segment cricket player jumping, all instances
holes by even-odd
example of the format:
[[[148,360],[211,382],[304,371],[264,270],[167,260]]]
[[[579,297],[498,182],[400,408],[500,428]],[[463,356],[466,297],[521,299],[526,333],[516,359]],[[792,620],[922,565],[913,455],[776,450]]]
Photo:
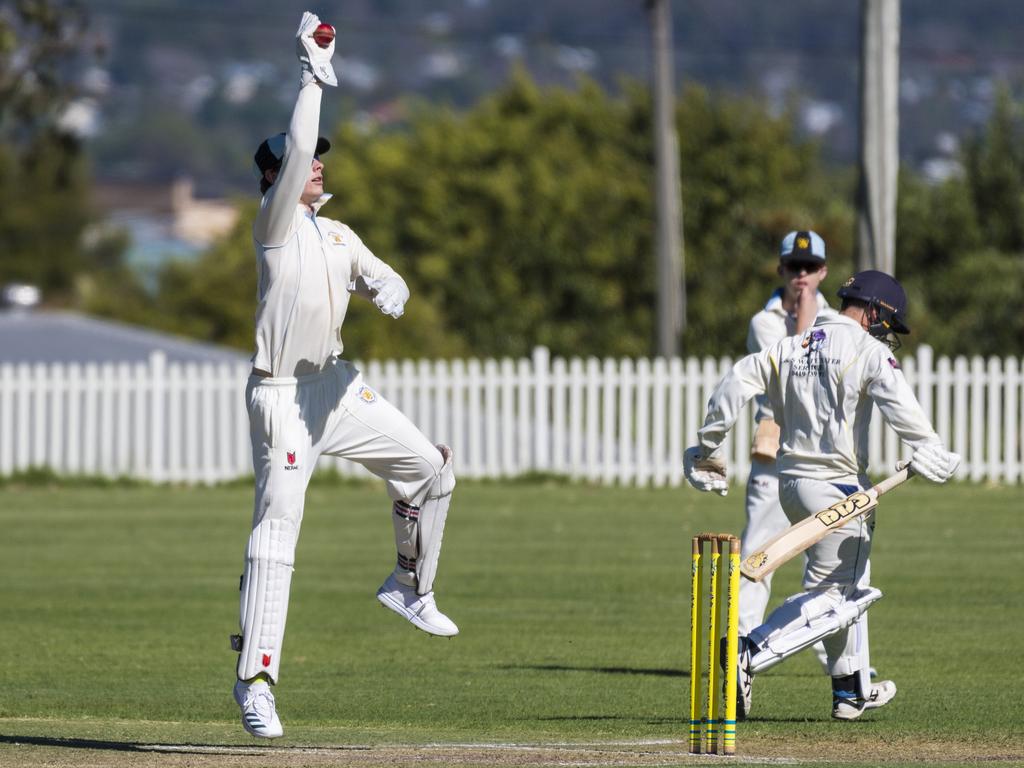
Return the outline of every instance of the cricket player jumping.
[[[322,87],[338,85],[331,61],[334,51],[333,30],[328,27],[329,46],[323,35],[315,14],[304,13],[295,39],[302,80],[287,134],[267,138],[253,157],[264,196],[253,227],[258,271],[258,306],[256,316],[256,350],[246,392],[255,474],[255,506],[241,584],[240,614],[241,634],[233,637],[233,647],[240,653],[234,696],[241,709],[243,726],[251,735],[274,739],[283,733],[270,686],[277,682],[286,620],[291,576],[307,485],[319,457],[326,454],[356,461],[387,482],[395,534],[398,563],[376,594],[380,602],[429,634],[451,637],[459,632],[455,624],[437,609],[432,590],[450,498],[455,484],[451,449],[433,445],[412,422],[370,387],[352,364],[341,359],[341,329],[351,293],[368,298],[386,315],[399,318],[410,295],[405,282],[393,269],[375,256],[348,226],[318,214],[331,195],[325,194],[322,157],[331,146],[318,132]]]
[[[907,334],[905,293],[897,281],[887,274],[869,270],[854,275],[839,290],[842,306],[838,316],[819,317],[811,328],[740,360],[720,382],[711,396],[704,425],[698,432],[698,445],[686,451],[686,478],[698,490],[722,492],[727,486],[726,466],[719,447],[747,401],[759,394],[767,395],[781,431],[778,459],[781,504],[793,524],[870,485],[866,477],[869,421],[874,404],[888,423],[913,450],[910,468],[930,481],[944,483],[961,463],[959,455],[946,451],[923,411],[886,343],[898,344],[895,334]],[[824,641],[832,683],[832,717],[848,721],[893,699],[897,688],[890,680],[871,684],[867,654],[867,625],[862,619],[868,607],[882,595],[865,581],[874,523],[873,512],[836,529],[808,550],[802,591],[789,599],[739,641],[738,709],[750,710],[753,675],[820,641]]]

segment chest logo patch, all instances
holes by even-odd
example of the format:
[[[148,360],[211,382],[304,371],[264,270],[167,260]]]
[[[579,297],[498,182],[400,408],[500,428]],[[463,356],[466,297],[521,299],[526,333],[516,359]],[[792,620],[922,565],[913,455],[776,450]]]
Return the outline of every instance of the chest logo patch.
[[[376,394],[368,387],[364,385],[360,387],[357,396],[363,401],[367,403],[373,403],[376,399]]]
[[[345,243],[343,236],[337,232],[328,232],[328,238],[333,245],[344,245]]]

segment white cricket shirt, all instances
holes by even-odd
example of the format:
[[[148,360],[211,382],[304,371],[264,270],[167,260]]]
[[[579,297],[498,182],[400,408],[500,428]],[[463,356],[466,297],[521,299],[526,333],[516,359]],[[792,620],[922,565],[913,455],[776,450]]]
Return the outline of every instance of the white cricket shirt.
[[[786,311],[782,302],[784,290],[779,288],[774,291],[762,310],[753,316],[748,327],[747,346],[748,353],[756,353],[788,336],[796,334],[796,316]],[[758,422],[765,418],[773,418],[772,408],[766,396],[758,395],[755,399],[756,404],[755,419]],[[817,291],[816,296],[818,309],[817,318],[837,314],[821,293]]]
[[[821,317],[803,334],[787,337],[756,354],[749,355],[737,362],[712,393],[704,425],[698,432],[700,443],[710,449],[718,447],[746,404],[754,395],[766,393],[781,430],[781,446],[777,461],[780,474],[854,484],[868,467],[868,433],[872,404],[876,404],[887,422],[910,447],[941,443],[888,347],[864,331],[856,321],[841,314]]]
[[[252,366],[276,377],[296,377],[317,373],[329,359],[342,353],[341,329],[357,277],[386,278],[397,273],[372,253],[353,231],[341,222],[318,216],[319,209],[331,197],[325,193],[310,209],[299,201],[310,175],[318,136],[321,87],[313,80],[300,89],[287,134],[280,172],[263,198],[253,228],[258,270],[255,352]]]

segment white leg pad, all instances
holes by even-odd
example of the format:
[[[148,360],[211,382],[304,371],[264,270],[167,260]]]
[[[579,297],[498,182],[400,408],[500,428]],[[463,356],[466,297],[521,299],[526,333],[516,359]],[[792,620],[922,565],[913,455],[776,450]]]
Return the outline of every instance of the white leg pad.
[[[248,545],[240,599],[241,649],[237,671],[238,679],[247,680],[264,672],[272,682],[277,682],[297,537],[297,529],[293,522],[283,519],[271,519],[260,522],[252,531]]]
[[[856,632],[858,657],[860,661],[858,671],[859,697],[865,699],[869,698],[872,690],[870,657],[868,637],[867,614],[863,614],[857,621],[852,631]]]
[[[453,466],[453,451],[448,446],[438,445],[438,449],[444,458],[443,466],[428,491],[427,496],[419,512],[417,531],[417,557],[415,563],[417,594],[425,595],[432,591],[433,583],[437,569],[444,529],[452,492],[456,484]]]
[[[818,641],[854,624],[870,605],[882,597],[881,591],[870,587],[853,592],[848,598],[837,586],[824,590],[815,590],[801,593],[790,598],[777,609],[761,627],[751,633],[751,638],[761,649],[751,657],[751,672],[755,674],[766,670],[783,660]]]

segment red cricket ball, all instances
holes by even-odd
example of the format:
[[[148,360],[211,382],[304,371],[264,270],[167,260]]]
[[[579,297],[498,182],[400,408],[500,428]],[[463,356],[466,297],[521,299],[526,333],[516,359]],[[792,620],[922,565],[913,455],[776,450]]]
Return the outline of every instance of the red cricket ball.
[[[335,38],[335,28],[329,24],[321,23],[314,31],[312,36],[315,42],[322,48],[327,48]]]

